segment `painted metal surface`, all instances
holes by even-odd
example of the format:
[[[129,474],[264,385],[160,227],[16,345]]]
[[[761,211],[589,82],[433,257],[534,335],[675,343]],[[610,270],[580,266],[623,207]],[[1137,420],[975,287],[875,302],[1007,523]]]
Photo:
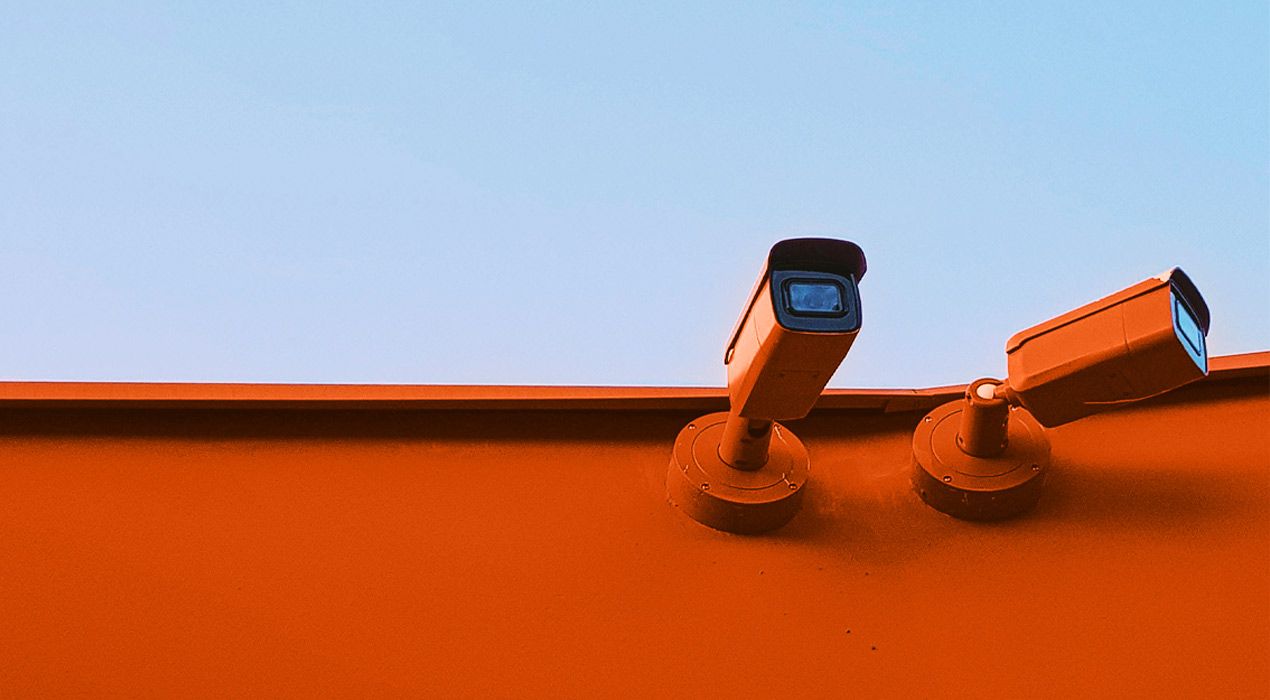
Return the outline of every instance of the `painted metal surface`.
[[[690,418],[726,405],[722,390],[2,384],[0,399],[0,695],[257,696],[263,695],[636,696],[1126,696],[1265,697],[1270,673],[1270,353],[1214,360],[1211,378],[1141,405],[1088,418],[1052,431],[1053,472],[1038,508],[1022,519],[986,524],[958,521],[926,507],[910,488],[912,429],[928,408],[960,395],[962,387],[925,391],[830,393],[807,419],[791,424],[810,451],[813,478],[802,511],[786,528],[762,537],[727,535],[703,527],[667,505],[664,479],[674,435]]]

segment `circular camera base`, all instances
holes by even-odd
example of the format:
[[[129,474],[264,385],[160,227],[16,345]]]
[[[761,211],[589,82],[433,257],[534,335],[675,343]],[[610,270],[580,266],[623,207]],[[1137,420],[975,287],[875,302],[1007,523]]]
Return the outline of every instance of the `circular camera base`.
[[[731,467],[719,457],[719,446],[728,414],[720,411],[701,417],[684,427],[676,439],[667,477],[667,493],[671,502],[695,520],[714,529],[739,534],[757,534],[777,529],[791,520],[800,509],[809,473],[808,453],[800,440],[780,424],[774,424],[768,461],[761,469],[746,471]]]
[[[995,457],[978,457],[967,454],[957,445],[957,437],[965,401],[956,401],[938,407],[925,416],[916,429],[913,440],[913,487],[924,502],[941,512],[965,520],[995,520],[1012,517],[1030,510],[1040,498],[1049,465],[1050,453],[1049,441],[1039,423],[1023,409],[1011,409],[1007,422],[1008,438],[1005,450]]]

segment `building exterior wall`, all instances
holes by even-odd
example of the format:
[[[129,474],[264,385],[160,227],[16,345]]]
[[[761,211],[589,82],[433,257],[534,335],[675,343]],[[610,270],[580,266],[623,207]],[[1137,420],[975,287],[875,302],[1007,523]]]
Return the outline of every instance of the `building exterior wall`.
[[[104,404],[9,392],[0,421],[0,696],[95,694],[187,696],[355,694],[473,696],[542,695],[847,696],[852,694],[1010,696],[1263,696],[1270,684],[1270,378],[1263,365],[1054,430],[1051,478],[1037,510],[1017,520],[988,524],[957,521],[926,507],[909,489],[911,433],[926,407],[847,396],[790,425],[811,450],[813,480],[802,513],[783,530],[758,538],[705,529],[668,505],[663,484],[676,431],[719,398],[709,392],[568,408],[569,404],[411,406],[347,401],[322,407],[181,401]]]

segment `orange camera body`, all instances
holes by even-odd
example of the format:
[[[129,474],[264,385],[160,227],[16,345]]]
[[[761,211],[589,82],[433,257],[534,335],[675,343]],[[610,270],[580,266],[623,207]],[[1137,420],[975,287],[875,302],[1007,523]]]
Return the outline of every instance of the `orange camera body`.
[[[853,344],[862,322],[857,284],[866,271],[865,257],[858,245],[847,241],[828,239],[794,239],[778,242],[771,250],[766,265],[733,332],[725,353],[731,413],[750,420],[789,420],[805,417]]]
[[[1207,352],[1205,340],[1210,320],[1208,308],[1196,287],[1180,268],[1176,268],[1014,335],[1007,343],[1009,399],[1027,409],[1042,425],[1052,428],[1115,406],[1153,396],[1207,375]]]

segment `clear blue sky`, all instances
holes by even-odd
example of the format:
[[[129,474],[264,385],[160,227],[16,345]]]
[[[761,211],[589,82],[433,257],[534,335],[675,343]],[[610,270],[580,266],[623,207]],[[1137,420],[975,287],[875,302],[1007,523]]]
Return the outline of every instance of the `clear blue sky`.
[[[919,386],[954,383],[1004,372],[1004,341],[1017,330],[1178,264],[1191,273],[1213,308],[1212,354],[1270,349],[1270,17],[1266,2],[842,3],[316,3],[63,3],[9,1],[0,6],[0,310],[0,376],[11,379],[720,385],[722,346],[772,241],[801,234],[850,238],[864,246],[871,268],[862,285],[864,328],[833,386]]]

